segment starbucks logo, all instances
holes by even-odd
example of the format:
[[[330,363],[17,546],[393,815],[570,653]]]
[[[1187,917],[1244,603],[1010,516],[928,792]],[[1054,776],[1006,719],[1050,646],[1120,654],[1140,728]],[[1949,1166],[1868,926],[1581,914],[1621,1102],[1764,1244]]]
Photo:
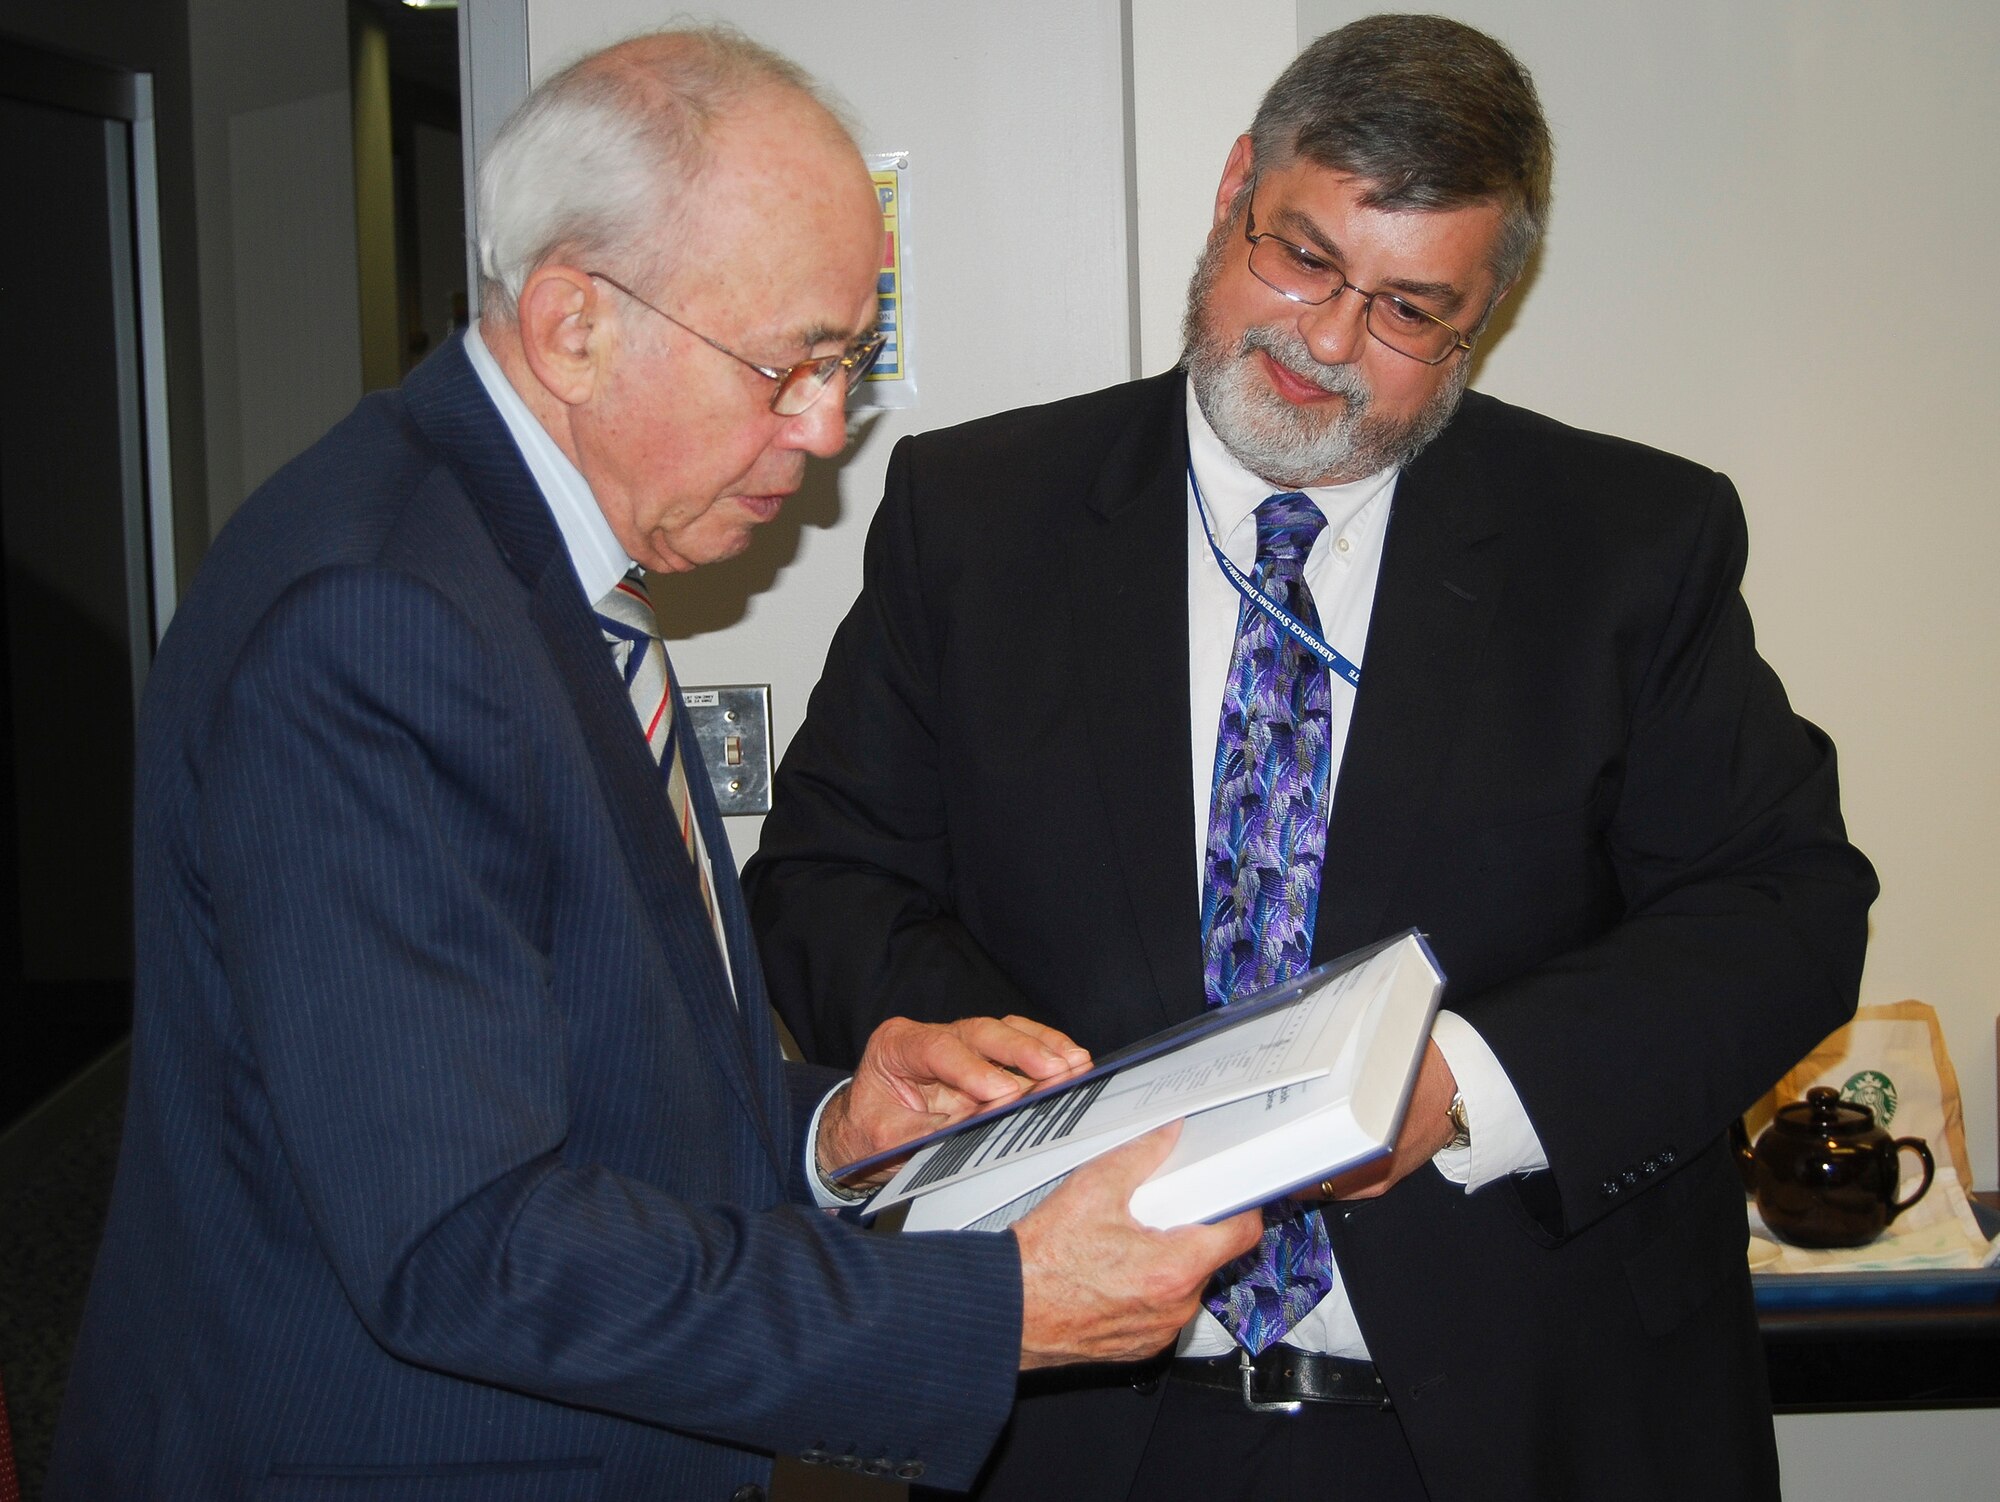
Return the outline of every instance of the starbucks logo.
[[[1840,1093],[1843,1100],[1870,1108],[1878,1124],[1886,1127],[1895,1115],[1898,1104],[1898,1093],[1892,1081],[1884,1074],[1875,1070],[1864,1070],[1853,1075],[1842,1087]]]

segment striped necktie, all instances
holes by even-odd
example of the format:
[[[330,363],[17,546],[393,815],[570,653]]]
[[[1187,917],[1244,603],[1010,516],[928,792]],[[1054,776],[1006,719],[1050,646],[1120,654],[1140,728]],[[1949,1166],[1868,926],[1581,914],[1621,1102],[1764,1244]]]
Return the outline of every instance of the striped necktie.
[[[717,940],[727,954],[718,912],[694,821],[686,763],[676,731],[670,668],[641,570],[633,568],[595,606],[598,624],[623,680],[631,704],[655,762],[661,769],[667,796]]]
[[[1222,704],[1205,859],[1202,916],[1205,988],[1209,1005],[1218,1007],[1310,968],[1325,841],[1330,748],[1330,692],[1327,673],[1318,661],[1247,599],[1243,602]],[[1251,1355],[1260,1354],[1315,1307],[1332,1287],[1332,1254],[1320,1212],[1283,1200],[1264,1208],[1266,1229],[1259,1245],[1219,1271],[1205,1298],[1206,1307]],[[1308,497],[1295,492],[1271,496],[1258,507],[1255,584],[1305,624],[1318,629],[1317,611],[1303,576],[1305,558],[1325,521]]]

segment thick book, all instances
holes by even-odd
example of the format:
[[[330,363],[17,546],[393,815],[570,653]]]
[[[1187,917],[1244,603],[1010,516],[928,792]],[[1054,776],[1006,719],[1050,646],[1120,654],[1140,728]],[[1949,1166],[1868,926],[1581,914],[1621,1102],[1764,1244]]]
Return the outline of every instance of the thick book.
[[[1131,1198],[1134,1218],[1158,1228],[1215,1220],[1364,1165],[1388,1152],[1401,1124],[1445,980],[1422,935],[1410,930],[1107,1055],[1076,1076],[1046,1084],[1011,1102],[842,1171],[853,1172],[908,1152],[908,1161],[863,1209],[868,1216],[908,1203],[903,1229],[1000,1229],[1026,1213],[1079,1165],[1169,1121],[1186,1118],[1176,1148]]]

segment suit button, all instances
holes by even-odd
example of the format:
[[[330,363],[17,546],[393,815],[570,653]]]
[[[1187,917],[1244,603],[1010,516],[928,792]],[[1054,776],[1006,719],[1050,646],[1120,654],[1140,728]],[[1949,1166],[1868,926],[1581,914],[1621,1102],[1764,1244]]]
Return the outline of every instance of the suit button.
[[[832,1458],[832,1464],[839,1469],[853,1471],[860,1470],[862,1463],[860,1457],[852,1451]]]
[[[1659,1155],[1659,1159],[1663,1164],[1670,1165],[1675,1161],[1675,1152],[1671,1149],[1665,1149]]]
[[[1601,1184],[1601,1194],[1607,1198],[1615,1198],[1620,1194],[1621,1190],[1620,1184],[1614,1179],[1608,1179]]]
[[[730,1502],[765,1502],[766,1494],[762,1486],[752,1483],[737,1487],[731,1494]]]
[[[812,1465],[822,1465],[827,1463],[831,1457],[827,1451],[822,1448],[815,1447],[802,1452],[798,1458],[805,1464]]]
[[[880,1477],[886,1477],[894,1474],[896,1465],[885,1456],[879,1456],[867,1462],[862,1469],[864,1474]]]
[[[1131,1386],[1134,1391],[1143,1395],[1149,1395],[1157,1391],[1160,1379],[1156,1376],[1149,1376],[1133,1380]]]
[[[925,1465],[920,1461],[913,1460],[904,1463],[896,1469],[895,1474],[898,1478],[908,1481],[913,1481],[920,1478],[925,1473]]]

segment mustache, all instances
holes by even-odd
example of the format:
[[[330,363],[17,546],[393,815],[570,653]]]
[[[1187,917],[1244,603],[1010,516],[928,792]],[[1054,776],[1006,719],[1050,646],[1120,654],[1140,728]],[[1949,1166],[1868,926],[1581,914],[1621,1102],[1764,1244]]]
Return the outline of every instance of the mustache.
[[[1311,353],[1303,337],[1293,328],[1254,325],[1245,329],[1239,344],[1239,354],[1261,351],[1292,374],[1330,394],[1346,397],[1359,408],[1366,405],[1372,394],[1359,371],[1350,364],[1331,365],[1320,362]]]

